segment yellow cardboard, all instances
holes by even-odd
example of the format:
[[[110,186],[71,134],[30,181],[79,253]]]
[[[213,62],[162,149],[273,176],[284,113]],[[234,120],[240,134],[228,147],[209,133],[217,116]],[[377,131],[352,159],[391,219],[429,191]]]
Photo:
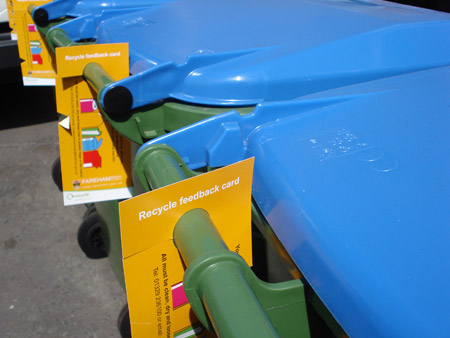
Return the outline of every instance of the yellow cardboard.
[[[69,205],[127,198],[132,197],[130,142],[117,132],[104,118],[99,110],[95,91],[85,82],[81,76],[84,66],[90,62],[98,62],[116,81],[128,76],[128,44],[109,44],[107,45],[90,45],[70,47],[61,47],[56,49],[56,56],[59,73],[70,77],[58,76],[56,83],[56,95],[58,111],[68,117],[58,125],[63,188],[64,204]],[[64,56],[81,52],[86,53],[94,54],[106,50],[110,53],[120,53],[121,57],[94,58],[73,60]],[[73,67],[77,71],[66,71]]]
[[[15,1],[8,0],[6,1],[8,14],[9,26],[11,30],[10,35],[11,33],[11,40],[17,40],[17,35],[15,27],[14,10],[14,3]]]
[[[197,208],[206,210],[230,250],[239,253],[251,267],[252,263],[251,232],[251,189],[254,158],[251,158],[135,197],[119,204],[124,269],[132,332],[133,338],[148,337],[210,337],[206,331],[191,336],[186,331],[199,331],[198,322],[189,304],[180,300],[180,283],[183,279],[185,268],[179,253],[173,242],[173,230],[180,217],[188,211]]]
[[[27,9],[30,4],[40,6],[51,1],[36,1],[14,0],[11,6],[11,10],[14,14],[10,24],[15,31],[15,37],[17,38],[19,57],[24,60],[21,65],[23,80],[24,85],[47,85],[54,86],[56,74],[55,69],[55,63],[52,57],[51,51],[45,40],[36,27]]]

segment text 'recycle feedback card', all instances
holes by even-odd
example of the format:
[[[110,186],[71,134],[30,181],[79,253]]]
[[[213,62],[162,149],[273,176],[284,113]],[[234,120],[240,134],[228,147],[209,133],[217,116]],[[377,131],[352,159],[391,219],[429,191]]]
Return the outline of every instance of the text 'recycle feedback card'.
[[[54,60],[52,56],[52,51],[36,26],[28,10],[30,4],[39,6],[47,3],[51,1],[14,0],[7,0],[10,17],[9,23],[12,30],[12,39],[17,40],[19,54],[20,58],[24,60],[21,65],[24,86],[54,86],[56,76]]]
[[[57,48],[56,53],[58,76],[56,83],[56,92],[57,108],[59,113],[68,116],[58,125],[63,189],[64,205],[82,204],[110,200],[128,198],[132,196],[130,141],[118,133],[103,116],[97,103],[97,94],[81,76],[86,65],[92,62],[98,63],[115,81],[128,76],[128,44],[100,44]]]
[[[190,178],[138,196],[119,203],[121,234],[122,239],[123,261],[132,333],[133,338],[148,337],[212,337],[210,333],[199,323],[185,295],[182,283],[185,269],[182,259],[173,241],[173,231],[178,220],[189,210],[200,208],[206,210],[229,250],[239,253],[248,264],[252,266],[251,227],[251,190],[254,158],[246,160]]]

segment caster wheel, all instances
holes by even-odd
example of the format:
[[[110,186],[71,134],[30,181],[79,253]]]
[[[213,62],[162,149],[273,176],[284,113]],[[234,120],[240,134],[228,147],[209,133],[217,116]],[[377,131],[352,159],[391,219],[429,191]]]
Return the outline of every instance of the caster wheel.
[[[126,304],[122,309],[119,314],[118,319],[118,329],[120,334],[122,338],[131,338],[131,330],[129,314],[128,305]]]
[[[60,157],[58,157],[53,163],[52,165],[51,172],[53,180],[55,184],[61,192],[62,190],[63,192],[62,185],[62,179],[61,166]]]
[[[107,253],[104,240],[102,236],[101,220],[97,212],[93,212],[82,222],[79,228],[77,236],[79,246],[88,258],[97,259],[107,257]]]

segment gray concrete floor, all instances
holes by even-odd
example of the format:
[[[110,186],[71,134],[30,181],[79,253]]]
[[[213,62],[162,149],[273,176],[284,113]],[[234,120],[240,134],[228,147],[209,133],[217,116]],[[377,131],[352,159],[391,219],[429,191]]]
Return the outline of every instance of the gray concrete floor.
[[[34,112],[33,125],[26,125],[27,115],[22,112],[11,112],[4,105],[1,114],[18,114],[21,122],[0,120],[0,298],[0,336],[25,338],[30,337],[119,337],[117,326],[117,317],[121,308],[126,302],[126,296],[116,280],[110,267],[108,259],[92,260],[85,257],[78,246],[76,236],[78,228],[85,210],[85,206],[64,207],[61,194],[52,181],[50,170],[53,161],[58,155],[57,121],[38,123],[52,118],[36,118]],[[46,91],[42,92],[38,89],[33,89],[38,96],[34,99],[52,104],[53,97]],[[10,95],[16,95],[11,88],[23,91],[19,86],[8,86]],[[33,100],[30,96],[23,101]]]

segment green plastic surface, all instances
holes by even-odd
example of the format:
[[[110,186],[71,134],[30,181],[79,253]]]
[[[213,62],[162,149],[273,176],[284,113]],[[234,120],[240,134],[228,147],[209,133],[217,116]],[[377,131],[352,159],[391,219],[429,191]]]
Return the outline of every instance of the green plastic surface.
[[[185,262],[188,267],[184,277],[184,288],[187,296],[197,316],[204,326],[215,331],[219,337],[235,338],[242,337],[310,337],[303,286],[301,280],[293,280],[277,284],[263,282],[257,278],[242,258],[236,253],[229,251],[206,211],[201,209],[193,209],[180,218],[174,230],[174,240]]]
[[[148,191],[162,187],[182,180],[186,178],[192,177],[198,174],[188,168],[176,151],[172,148],[166,145],[157,144],[148,147],[137,154],[134,163],[134,169],[141,185]]]
[[[91,62],[86,65],[83,70],[83,77],[94,89],[98,94],[102,91],[105,86],[115,81],[104,69],[101,65],[95,62]]]
[[[132,114],[128,119],[121,121],[110,121],[117,130],[131,140],[139,144],[143,144],[149,139],[160,136],[168,132],[173,131],[199,121],[231,110],[230,108],[226,108],[197,106],[174,102],[166,102],[159,105],[148,106],[137,109],[131,112]],[[247,114],[252,112],[255,107],[242,107],[238,108],[232,108],[242,114]]]
[[[81,45],[90,44],[88,43],[80,43],[72,41],[70,38],[63,29],[59,28],[55,28],[53,29],[48,31],[46,35],[46,39],[53,52],[55,52],[55,48],[60,47],[67,47]]]
[[[137,144],[143,144],[148,140],[157,137],[199,121],[221,113],[228,112],[230,108],[207,107],[190,105],[174,102],[166,102],[160,104],[147,106],[135,109],[126,115],[119,118],[112,117],[103,111],[102,112],[111,124],[118,132]],[[242,108],[232,108],[243,114],[251,113],[255,107],[244,107]]]
[[[36,27],[41,34],[45,37],[47,37],[47,33],[54,27],[65,22],[69,21],[71,19],[62,19],[60,20],[56,20],[48,23],[47,25],[43,26],[35,24]],[[55,47],[51,45],[51,41],[49,44],[53,52]],[[72,41],[71,41],[72,43],[74,42]]]

